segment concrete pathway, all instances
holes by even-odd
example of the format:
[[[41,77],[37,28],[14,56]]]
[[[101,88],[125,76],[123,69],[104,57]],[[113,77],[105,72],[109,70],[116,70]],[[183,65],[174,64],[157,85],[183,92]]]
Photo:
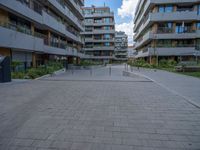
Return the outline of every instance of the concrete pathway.
[[[130,78],[122,77],[121,67],[117,67],[111,76],[107,74],[107,68],[97,69],[92,78],[88,77],[88,70],[83,70],[75,71],[73,75],[68,72],[62,75],[57,76],[34,81],[25,82],[20,84],[8,84],[0,87],[0,150],[170,150],[199,150],[200,146],[199,140],[200,138],[200,110],[178,96],[172,93],[152,82],[143,78]]]
[[[190,101],[196,105],[200,107],[200,79],[198,78],[193,77],[179,74],[169,72],[160,70],[145,69],[141,68],[140,68],[139,72],[135,67],[133,73],[141,74],[146,76],[162,86],[184,98]]]

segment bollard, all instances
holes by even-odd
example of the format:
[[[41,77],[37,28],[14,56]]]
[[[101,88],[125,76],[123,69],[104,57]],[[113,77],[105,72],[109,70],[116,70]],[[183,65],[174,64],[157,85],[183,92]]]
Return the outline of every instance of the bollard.
[[[111,76],[111,65],[109,68],[109,76]]]
[[[74,68],[72,66],[72,71],[71,69],[72,72],[72,76],[74,73]]]
[[[134,67],[130,66],[131,72],[133,72],[133,68]]]
[[[92,68],[90,68],[90,76],[92,76]]]

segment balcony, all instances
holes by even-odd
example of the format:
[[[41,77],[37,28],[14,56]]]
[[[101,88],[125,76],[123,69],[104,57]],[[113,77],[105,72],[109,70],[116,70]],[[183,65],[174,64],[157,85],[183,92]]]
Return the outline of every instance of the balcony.
[[[114,46],[96,46],[92,47],[84,48],[84,51],[114,51]]]
[[[22,26],[13,25],[9,23],[6,23],[2,24],[1,22],[0,27],[0,31],[1,35],[0,42],[1,47],[5,47],[17,49],[27,50],[31,52],[34,51],[43,52],[43,43],[44,43],[43,39],[38,37],[34,36],[30,30],[22,27]]]
[[[5,7],[14,11],[22,15],[23,16],[24,16],[31,19],[32,20],[41,24],[43,24],[43,19],[42,14],[38,13],[38,11],[31,8],[25,5],[24,5],[18,1],[14,0],[1,0],[0,3],[1,6]]]
[[[105,59],[114,59],[116,57],[112,56],[96,56],[86,55],[81,58],[83,59],[100,59],[98,60]]]
[[[84,22],[84,25],[87,26],[114,26],[115,24],[115,22]]]
[[[83,12],[80,6],[75,3],[74,0],[69,0],[69,1],[72,5],[77,11],[82,18],[83,18]]]
[[[54,30],[55,30],[60,33],[65,33],[65,25],[60,22],[57,21],[59,20],[57,20],[53,17],[49,15],[49,14],[44,11],[43,12],[43,18],[44,24]]]
[[[197,11],[194,11],[190,12],[180,12],[164,13],[151,13],[145,18],[143,23],[139,28],[136,33],[134,37],[135,39],[139,37],[144,31],[145,29],[149,27],[155,22],[160,22],[173,21],[171,22],[176,21],[181,21],[185,20],[190,21],[200,20],[200,15],[197,15]]]
[[[114,29],[110,30],[97,29],[95,30],[94,28],[94,30],[87,32],[83,32],[83,34],[115,34],[115,30]]]
[[[114,17],[114,12],[109,12],[111,13],[95,13],[89,14],[85,14],[85,18],[90,18],[97,17],[95,18],[101,17],[99,18],[104,17]]]
[[[137,30],[140,25],[142,20],[143,20],[143,16],[148,13],[149,9],[156,4],[161,5],[166,4],[166,2],[162,0],[141,0],[141,2],[139,6],[137,7],[139,8],[135,17],[134,22],[135,23],[134,32]],[[191,3],[189,4],[195,3],[198,1],[196,0],[174,0],[170,2],[172,4],[181,3],[179,2],[184,3],[189,3],[187,4]],[[142,13],[138,13],[140,12],[143,7]]]
[[[137,49],[143,45],[148,43],[153,37],[154,36],[152,32],[150,31],[148,31],[145,35],[141,37],[135,45],[135,49]]]
[[[82,22],[78,20],[78,18],[66,7],[62,5],[56,0],[47,0],[55,7],[56,7],[59,12],[60,12],[72,22],[73,22],[75,26],[77,26],[82,32],[84,29]]]
[[[91,42],[95,43],[96,41],[96,43],[103,42],[114,42],[114,38],[85,38],[85,42]]]

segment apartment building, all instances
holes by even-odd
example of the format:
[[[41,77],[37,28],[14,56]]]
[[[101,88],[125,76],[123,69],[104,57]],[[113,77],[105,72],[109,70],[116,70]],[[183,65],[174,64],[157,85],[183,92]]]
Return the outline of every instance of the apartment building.
[[[115,61],[127,61],[128,51],[128,36],[124,33],[126,32],[124,32],[118,31],[120,32],[115,32],[115,49],[114,53],[115,57]]]
[[[135,14],[134,25],[135,23],[134,30],[135,34],[134,37],[135,45],[134,49],[138,52],[136,56],[138,58],[144,58],[151,63],[156,60],[155,57],[159,59],[159,60],[164,58],[171,59],[175,59],[176,61],[185,60],[190,60],[196,57],[200,56],[199,50],[200,46],[200,0],[141,0],[138,2],[137,9]]]
[[[97,61],[108,62],[112,61],[114,52],[114,46],[115,26],[114,13],[112,12],[111,11],[109,7],[97,7],[93,6],[91,7],[87,7],[83,8],[84,12],[84,18],[85,30],[83,33],[85,40],[84,53],[88,55],[87,59],[91,59]]]
[[[77,63],[82,55],[80,52],[83,46],[84,41],[80,34],[84,29],[83,23],[83,19],[84,19],[81,7],[84,6],[84,0],[47,0],[43,1],[39,0],[0,0],[0,36],[1,34],[0,43],[0,55],[5,55],[11,57],[12,61],[19,61],[24,63],[28,67],[32,66],[35,67],[45,63],[49,60],[61,59],[68,60],[69,63],[72,63],[76,57]]]

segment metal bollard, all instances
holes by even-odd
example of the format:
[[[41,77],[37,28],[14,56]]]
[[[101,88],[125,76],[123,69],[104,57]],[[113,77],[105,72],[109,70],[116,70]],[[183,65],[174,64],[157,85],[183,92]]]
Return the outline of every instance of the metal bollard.
[[[109,68],[109,76],[111,76],[111,65]]]
[[[92,76],[92,68],[90,68],[90,76]]]
[[[72,66],[72,71],[71,69],[72,72],[72,76],[74,73],[74,68]]]

